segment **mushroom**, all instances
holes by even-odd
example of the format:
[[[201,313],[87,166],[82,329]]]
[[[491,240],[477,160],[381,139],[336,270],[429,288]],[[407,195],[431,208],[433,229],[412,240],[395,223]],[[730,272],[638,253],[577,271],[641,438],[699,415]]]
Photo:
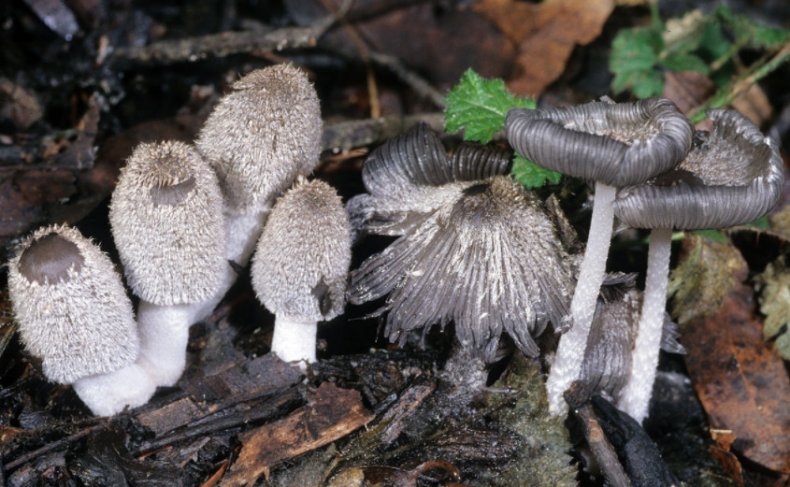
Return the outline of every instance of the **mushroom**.
[[[348,271],[351,258],[351,232],[349,220],[341,199],[333,187],[320,180],[307,181],[300,179],[278,200],[271,212],[257,245],[251,268],[253,287],[259,300],[275,315],[275,325],[271,351],[285,362],[301,361],[312,363],[316,361],[316,342],[317,322],[333,319],[344,311]]]
[[[518,153],[539,165],[565,174],[595,181],[595,196],[589,234],[572,301],[570,314],[562,328],[567,329],[561,338],[547,382],[550,413],[556,415],[563,414],[568,410],[562,394],[578,376],[581,370],[584,350],[604,274],[613,225],[612,205],[617,187],[636,185],[672,168],[682,160],[691,146],[691,125],[669,100],[653,98],[631,103],[615,104],[611,101],[593,102],[569,108],[551,108],[534,110],[512,109],[507,116],[506,127],[508,140]]]
[[[113,235],[129,286],[140,299],[137,314],[141,343],[140,359],[157,385],[170,386],[176,383],[185,368],[189,328],[206,302],[214,296],[222,283],[226,262],[222,198],[216,176],[201,156],[193,147],[181,142],[171,141],[137,146],[122,171],[117,185],[112,195],[109,214]]]
[[[241,266],[246,266],[274,199],[292,185],[297,176],[309,174],[318,163],[321,145],[322,125],[318,96],[303,71],[290,64],[280,64],[251,72],[234,83],[231,92],[223,96],[208,118],[196,141],[196,146],[216,171],[223,194],[227,242],[226,259]],[[236,274],[231,266],[226,266],[223,284],[212,302],[205,307],[204,314],[209,313],[219,301],[235,280]]]
[[[623,189],[614,204],[615,215],[625,224],[637,228],[651,228],[644,299],[629,378],[618,405],[640,423],[647,415],[657,365],[661,325],[664,317],[671,244],[672,229],[720,228],[749,222],[767,213],[780,198],[784,180],[783,162],[774,143],[763,135],[749,120],[733,110],[711,110],[708,114],[713,123],[712,132],[696,132],[692,150],[676,169],[637,186]]]
[[[97,415],[113,415],[127,406],[134,407],[147,403],[156,388],[143,368],[136,364],[139,342],[131,303],[125,293],[121,280],[109,258],[95,245],[75,229],[63,226],[49,226],[36,231],[21,243],[15,256],[9,262],[9,291],[21,338],[30,353],[42,359],[43,373],[50,381],[72,385],[83,402]]]
[[[505,330],[523,353],[535,357],[539,351],[532,337],[542,332],[549,320],[558,320],[566,313],[572,281],[571,259],[563,249],[554,226],[537,197],[505,175],[510,169],[510,153],[482,146],[464,145],[449,159],[436,134],[419,125],[413,130],[386,143],[371,154],[363,168],[363,181],[370,194],[357,197],[349,203],[354,218],[368,232],[400,236],[386,250],[367,259],[351,275],[349,301],[358,304],[388,295],[383,311],[388,311],[385,332],[392,341],[404,342],[409,331],[454,322],[457,341],[489,362],[494,359],[501,334]]]
[[[636,274],[609,273],[602,286],[586,348],[582,370],[579,379],[581,386],[575,393],[576,399],[589,398],[596,394],[602,395],[608,400],[614,402],[619,398],[628,378],[631,369],[633,350],[639,318],[639,312],[642,296],[635,288]],[[663,320],[660,345],[661,349],[670,353],[685,354],[685,349],[677,341],[677,326],[665,312]]]

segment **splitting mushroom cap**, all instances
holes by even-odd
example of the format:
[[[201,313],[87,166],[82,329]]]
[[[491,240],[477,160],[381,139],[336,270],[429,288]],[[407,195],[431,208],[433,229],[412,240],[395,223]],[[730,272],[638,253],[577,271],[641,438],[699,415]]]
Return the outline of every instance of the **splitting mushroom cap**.
[[[708,114],[714,125],[711,132],[695,132],[695,146],[678,167],[643,184],[621,190],[614,205],[615,214],[623,223],[636,228],[674,228],[683,229],[720,228],[749,222],[769,212],[779,199],[784,183],[783,161],[775,144],[763,135],[754,124],[735,110],[710,110]]]
[[[318,179],[308,182],[300,180],[277,201],[271,212],[257,245],[251,268],[253,287],[260,301],[273,313],[302,321],[320,321],[332,319],[342,313],[345,305],[345,294],[351,257],[351,233],[349,221],[341,199],[333,187]]]
[[[513,109],[509,111],[505,124],[508,140],[517,152],[540,166],[568,175],[601,182],[616,187],[637,184],[671,169],[683,159],[692,144],[692,128],[689,122],[668,99],[651,98],[631,103],[592,102],[567,108]]]
[[[171,141],[137,146],[121,173],[118,184],[112,195],[109,215],[113,234],[129,285],[134,293],[146,301],[160,305],[169,305],[199,302],[212,295],[220,284],[226,262],[222,195],[216,177],[210,167],[194,148],[181,142]]]
[[[457,337],[463,346],[477,350],[486,360],[493,360],[502,331],[506,331],[525,354],[536,356],[539,350],[532,337],[543,331],[549,319],[557,323],[567,312],[572,286],[572,261],[559,242],[555,227],[537,198],[508,177],[496,174],[507,166],[500,154],[484,148],[467,147],[449,161],[442,151],[431,150],[432,158],[416,159],[409,156],[425,146],[425,134],[422,129],[387,143],[370,156],[375,165],[367,166],[371,208],[370,213],[380,215],[383,195],[404,199],[401,213],[393,211],[384,215],[392,221],[410,223],[399,229],[400,237],[382,252],[369,258],[351,274],[349,301],[358,304],[389,295],[382,312],[388,311],[385,332],[391,340],[404,342],[407,332],[421,328],[426,332],[433,325],[454,322]],[[414,186],[425,192],[421,201],[429,203],[422,209],[411,200],[414,192],[399,190],[405,186]],[[441,174],[432,188],[426,181],[425,174]],[[432,198],[428,191],[434,191],[442,197]],[[387,210],[398,206],[387,200]],[[416,164],[423,168],[420,173],[412,169]],[[420,182],[409,185],[405,177]],[[381,182],[380,186],[370,185],[370,181]]]
[[[441,206],[458,199],[463,190],[476,182],[498,175],[508,174],[512,165],[510,152],[491,147],[472,144],[462,144],[449,159],[437,134],[421,123],[405,133],[390,140],[372,152],[365,162],[362,172],[362,179],[368,194],[361,194],[351,199],[347,205],[354,228],[370,233],[395,236],[403,233]]]
[[[319,159],[322,128],[319,100],[316,91],[303,71],[291,64],[280,64],[251,72],[232,85],[232,91],[223,97],[208,118],[196,142],[197,147],[215,169],[225,196],[232,208],[247,208],[261,205],[288,188],[297,176],[311,173]]]
[[[38,230],[20,244],[16,254],[9,262],[9,291],[21,338],[30,353],[42,359],[44,375],[53,382],[70,384],[84,377],[112,372],[134,362],[137,358],[139,342],[131,304],[111,261],[97,246],[83,236],[75,229],[63,226],[49,226]]]

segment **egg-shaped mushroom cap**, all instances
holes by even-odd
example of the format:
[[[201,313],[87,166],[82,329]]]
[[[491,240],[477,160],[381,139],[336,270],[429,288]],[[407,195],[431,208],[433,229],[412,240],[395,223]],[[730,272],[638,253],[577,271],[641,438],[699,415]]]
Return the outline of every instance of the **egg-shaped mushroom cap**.
[[[268,217],[266,224],[257,245],[251,268],[253,287],[259,300],[273,313],[297,320],[314,322],[332,319],[342,313],[344,308],[348,271],[351,259],[351,231],[349,221],[341,199],[333,187],[320,180],[306,181],[300,180],[277,201]]]
[[[752,122],[734,110],[710,110],[708,114],[713,123],[712,132],[695,132],[695,145],[686,158],[676,169],[640,185],[621,190],[614,204],[615,215],[624,223],[635,228],[670,228],[685,229],[720,228],[749,222],[769,212],[779,199],[784,183],[784,166],[776,145],[762,134]]]
[[[684,158],[692,144],[692,126],[671,101],[663,98],[651,98],[631,103],[591,102],[586,104],[564,108],[524,109],[513,109],[509,111],[505,124],[508,140],[518,153],[540,166],[568,175],[601,182],[616,187],[638,184],[672,168]]]
[[[304,72],[291,64],[280,64],[251,72],[233,84],[230,92],[223,97],[208,118],[196,142],[197,147],[215,169],[225,196],[230,206],[238,208],[254,207],[265,203],[289,187],[297,176],[309,174],[315,167],[319,159],[322,130],[322,123],[317,93]]]
[[[532,337],[541,333],[550,319],[557,324],[567,312],[573,283],[571,259],[561,245],[554,226],[537,197],[506,176],[494,176],[464,189],[458,199],[438,208],[412,227],[382,252],[369,258],[352,275],[349,298],[352,303],[363,303],[389,294],[383,312],[388,310],[386,332],[392,340],[404,341],[407,332],[421,328],[426,331],[432,325],[454,322],[457,337],[463,346],[475,349],[488,361],[493,360],[501,334],[506,331],[525,355],[536,356],[539,351]]]
[[[362,179],[368,194],[357,195],[348,202],[347,206],[354,229],[381,235],[400,235],[413,225],[439,207],[458,198],[466,187],[493,176],[509,173],[512,164],[510,151],[473,144],[461,144],[450,159],[437,134],[424,124],[418,124],[407,132],[388,141],[373,151],[366,160],[362,172]]]
[[[49,226],[36,231],[19,245],[15,256],[9,262],[8,286],[13,308],[22,341],[29,352],[42,359],[44,375],[53,382],[68,384],[87,376],[112,372],[136,361],[139,343],[131,304],[111,261],[98,247],[73,228],[62,226]]]
[[[170,141],[137,145],[122,171],[117,185],[112,195],[109,216],[115,243],[118,249],[128,283],[134,293],[146,301],[160,305],[184,304],[198,302],[214,294],[220,284],[226,266],[223,203],[221,192],[215,175],[208,164],[192,146],[181,142]]]

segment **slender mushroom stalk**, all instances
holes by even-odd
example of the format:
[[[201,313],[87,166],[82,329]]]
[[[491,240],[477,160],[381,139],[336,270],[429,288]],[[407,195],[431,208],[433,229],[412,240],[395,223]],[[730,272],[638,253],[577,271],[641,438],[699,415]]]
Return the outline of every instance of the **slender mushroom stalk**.
[[[319,161],[322,126],[318,96],[304,72],[291,64],[281,64],[253,71],[234,83],[231,91],[223,97],[208,118],[196,142],[197,147],[216,171],[224,197],[225,232],[227,237],[226,260],[244,267],[250,259],[274,199],[293,184],[297,176],[310,174]],[[202,318],[212,310],[236,279],[235,271],[229,264],[225,269],[222,286],[197,318]]]
[[[318,180],[307,182],[301,178],[275,203],[257,246],[251,269],[253,286],[258,298],[276,316],[272,352],[285,362],[316,362],[316,342],[317,322],[331,319],[343,313],[348,271],[351,258],[351,231],[348,217],[338,194],[330,185]]]
[[[562,330],[567,330],[561,338],[547,382],[550,413],[557,415],[565,414],[567,407],[562,394],[579,376],[600,287],[603,281],[613,222],[612,202],[617,188],[638,184],[677,165],[691,147],[691,125],[669,100],[663,99],[647,99],[635,103],[619,104],[608,102],[594,102],[574,107],[533,110],[515,109],[509,112],[506,122],[508,140],[518,153],[539,165],[569,175],[596,181],[593,215],[586,248],[571,306],[571,315],[561,323],[554,322]]]
[[[783,162],[775,145],[746,118],[733,110],[711,110],[708,114],[714,125],[712,132],[696,132],[694,147],[678,168],[640,185],[622,190],[615,203],[615,215],[631,227],[652,229],[648,257],[648,266],[644,297],[631,372],[618,406],[640,422],[647,416],[658,360],[658,352],[665,307],[672,229],[720,228],[749,222],[769,212],[779,199],[784,183]]]
[[[524,354],[535,356],[540,352],[533,338],[541,333],[550,319],[559,320],[567,311],[572,281],[572,260],[564,250],[558,238],[556,229],[537,197],[508,177],[511,154],[478,145],[464,145],[449,159],[435,132],[419,127],[384,144],[370,155],[363,169],[363,181],[370,194],[355,197],[349,204],[353,219],[366,232],[400,236],[386,250],[367,259],[351,276],[349,299],[355,305],[388,295],[384,311],[388,311],[385,333],[391,341],[405,342],[409,332],[454,322],[457,339],[464,348],[488,362],[494,359],[502,332],[506,332]]]
[[[164,142],[155,144],[141,144],[134,150],[122,172],[111,200],[110,217],[114,239],[122,261],[129,286],[140,299],[137,316],[141,340],[140,362],[148,371],[157,385],[170,386],[176,383],[185,368],[189,326],[197,319],[207,300],[211,300],[223,283],[224,271],[228,265],[225,259],[225,231],[222,210],[222,198],[216,176],[195,148],[180,142]]]
[[[108,257],[94,244],[71,227],[49,226],[38,230],[21,244],[16,255],[9,263],[9,291],[21,338],[29,352],[42,359],[43,374],[53,382],[72,385],[79,396],[95,415],[107,416],[115,414],[127,407],[134,407],[147,403],[156,388],[144,369],[134,362],[138,358],[139,342],[131,303],[125,293],[121,280]]]

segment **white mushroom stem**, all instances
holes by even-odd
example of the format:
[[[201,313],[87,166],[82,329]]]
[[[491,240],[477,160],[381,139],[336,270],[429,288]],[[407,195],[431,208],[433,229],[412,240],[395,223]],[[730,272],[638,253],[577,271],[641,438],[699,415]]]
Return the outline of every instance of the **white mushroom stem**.
[[[600,289],[604,278],[613,225],[613,204],[617,188],[596,181],[591,223],[583,261],[581,265],[570,310],[571,328],[561,336],[558,348],[554,358],[546,385],[549,404],[549,410],[552,415],[564,415],[567,411],[567,405],[562,395],[580,375],[588,337]]]
[[[300,361],[310,363],[316,362],[316,344],[317,322],[313,321],[307,321],[296,318],[279,315],[276,315],[275,320],[274,331],[271,351],[285,362],[293,362]]]
[[[140,338],[140,354],[137,361],[149,374],[157,386],[171,386],[176,383],[185,369],[186,361],[186,352],[189,336],[189,327],[194,321],[195,313],[199,310],[202,303],[164,306],[151,303],[141,300],[137,312],[137,319]]]
[[[146,370],[137,363],[133,363],[111,373],[90,376],[79,379],[73,383],[74,390],[83,402],[87,405],[94,415],[101,416],[111,416],[123,411],[126,407],[133,408],[146,404],[155,391],[156,386]]]
[[[141,300],[137,312],[137,321],[141,339],[139,363],[147,370],[156,386],[172,386],[177,382],[185,369],[186,361],[186,351],[189,335],[189,327],[209,316],[236,280],[237,272],[229,263],[224,269],[224,274],[220,285],[215,293],[207,299],[200,302],[177,305],[159,305]],[[264,223],[269,210],[269,205],[252,211],[241,212],[225,209],[226,222],[225,226],[227,238],[226,255],[227,260],[245,266],[249,260]]]
[[[242,267],[247,266],[272,205],[268,203],[264,206],[256,209],[237,210],[224,206],[226,243],[226,259]],[[210,315],[236,280],[238,276],[236,271],[229,263],[225,268],[222,282],[213,296],[199,304],[194,313],[191,324],[201,321]]]
[[[634,347],[631,370],[625,387],[622,392],[617,406],[641,423],[647,415],[657,368],[665,314],[666,298],[671,247],[672,229],[653,229],[650,236],[647,273],[639,326]]]

